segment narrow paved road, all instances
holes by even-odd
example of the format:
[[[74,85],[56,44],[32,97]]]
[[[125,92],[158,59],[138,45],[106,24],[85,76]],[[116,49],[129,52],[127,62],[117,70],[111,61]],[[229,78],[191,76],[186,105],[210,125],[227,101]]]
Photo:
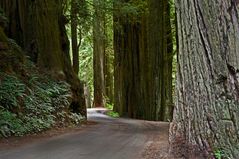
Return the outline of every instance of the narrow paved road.
[[[108,117],[101,113],[101,112],[105,110],[97,109],[90,109],[88,113],[89,120],[97,122],[98,124],[88,127],[81,131],[77,132],[54,137],[47,140],[38,141],[22,146],[7,150],[0,150],[0,159],[140,159],[143,151],[148,145],[156,140],[152,136],[160,133],[165,134],[167,128],[167,124],[162,123],[150,122],[128,119],[115,119]]]

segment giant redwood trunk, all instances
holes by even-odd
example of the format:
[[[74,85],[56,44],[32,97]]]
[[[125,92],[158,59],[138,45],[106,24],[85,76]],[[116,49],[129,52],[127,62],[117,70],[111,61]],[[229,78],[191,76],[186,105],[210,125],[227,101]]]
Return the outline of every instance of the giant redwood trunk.
[[[171,153],[176,157],[192,158],[196,155],[205,158],[211,156],[214,151],[222,151],[226,157],[235,158],[239,157],[239,81],[238,77],[239,67],[239,25],[237,1],[231,0],[196,0],[192,1],[182,0],[176,0],[178,27],[178,36],[179,46],[178,65],[177,88],[177,98],[173,121],[170,130]]]
[[[145,76],[149,76],[150,77],[144,81],[148,84],[148,89],[146,93],[149,95],[146,101],[146,107],[149,107],[149,110],[145,109],[149,117],[153,119],[163,121],[167,121],[172,119],[172,112],[173,108],[172,103],[172,61],[173,55],[171,26],[170,17],[170,8],[168,0],[149,0],[148,33],[148,55],[149,61],[147,61],[148,69]]]
[[[1,0],[0,3],[0,7],[3,9],[4,13],[8,19],[8,25],[5,29],[5,32],[7,32],[9,38],[11,38],[17,41],[18,44],[23,47],[25,43],[24,33],[26,29],[25,24],[25,19],[27,10],[26,9],[26,1],[28,0],[18,0],[20,1],[12,0]]]
[[[0,7],[3,8],[9,20],[9,25],[6,30],[10,37],[17,40],[35,63],[41,69],[51,73],[54,77],[63,79],[67,81],[71,86],[72,90],[73,100],[71,107],[74,111],[86,116],[86,111],[84,102],[83,85],[82,85],[74,72],[70,62],[69,55],[69,42],[66,33],[64,16],[62,14],[62,1],[60,0],[51,1],[35,0],[36,1],[20,0],[17,1],[13,0],[0,0]]]
[[[115,65],[115,111],[119,112],[122,115],[128,115],[129,117],[150,120],[170,120],[172,115],[172,46],[167,44],[171,43],[171,31],[168,0],[148,0],[148,15],[147,11],[136,18],[135,15],[118,15],[116,12],[114,19],[114,24],[115,28],[114,35]]]
[[[103,107],[105,103],[104,94],[105,96],[105,88],[104,67],[105,61],[104,63],[105,55],[105,36],[104,31],[105,33],[104,24],[104,14],[102,9],[104,6],[104,1],[102,0],[94,0],[94,6],[95,12],[94,16],[93,33],[93,59],[94,79],[94,107]]]
[[[146,25],[146,23],[142,24],[139,22],[133,22],[129,15],[122,17],[122,15],[118,15],[115,12],[114,19],[114,44],[115,62],[114,79],[115,79],[114,83],[115,93],[114,91],[115,99],[115,111],[119,112],[120,115],[126,115],[133,118],[139,118],[144,119],[144,106],[143,108],[145,98],[142,98],[141,93],[140,82],[141,84],[140,75],[140,67],[142,64],[141,60],[143,60],[143,58],[140,59],[140,55],[146,52],[147,35],[146,31],[146,27],[142,27],[142,25]],[[142,32],[142,35],[139,34]]]

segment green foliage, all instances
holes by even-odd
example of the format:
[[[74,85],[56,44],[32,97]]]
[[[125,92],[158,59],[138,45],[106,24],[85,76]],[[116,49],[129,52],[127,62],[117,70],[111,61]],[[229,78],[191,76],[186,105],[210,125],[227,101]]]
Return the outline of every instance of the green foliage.
[[[127,2],[125,2],[115,1],[115,4],[116,8],[115,8],[117,13],[115,13],[121,16],[123,15],[124,16],[128,15],[135,16],[139,16],[143,14],[147,11],[148,7],[148,2],[144,0],[131,0]]]
[[[37,77],[33,77],[31,81],[33,85],[32,90],[28,90],[32,93],[26,97],[25,102],[25,111],[28,114],[24,117],[24,121],[29,124],[27,126],[31,128],[29,132],[37,131],[36,132],[49,128],[54,124],[55,124],[55,118],[56,120],[58,114],[54,112],[58,112],[64,111],[65,107],[69,106],[70,102],[69,104],[70,92],[69,85],[63,82],[57,82],[52,80],[48,80],[44,82],[42,82],[43,79]]]
[[[7,137],[11,135],[11,134],[15,134],[19,135],[23,133],[24,131],[23,124],[22,119],[21,121],[18,117],[17,119],[17,115],[8,111],[1,109],[0,112],[0,137]]]
[[[143,15],[149,14],[148,13],[148,2],[144,0],[131,0],[127,2],[114,1],[114,13],[115,17],[121,17],[121,19],[129,20],[129,19],[131,20],[126,22],[131,22],[135,23],[136,22],[140,22]],[[119,28],[121,27],[119,26],[118,26]]]
[[[106,114],[111,117],[115,118],[119,118],[119,113],[112,111],[108,111]]]
[[[119,117],[119,113],[113,111],[113,109],[114,105],[110,103],[109,104],[109,99],[106,99],[107,103],[106,101],[106,108],[109,110],[106,112],[106,116],[107,115],[114,118],[118,118]]]
[[[77,125],[81,123],[81,121],[85,120],[85,119],[82,115],[74,113],[70,113],[69,118],[71,121],[73,123]]]
[[[7,137],[13,135],[17,136],[21,136],[28,133],[36,133],[49,128],[57,124],[59,119],[62,119],[59,121],[65,122],[69,119],[70,123],[77,124],[83,119],[81,115],[68,112],[68,108],[70,104],[71,96],[71,92],[70,87],[67,83],[63,82],[58,82],[52,79],[47,76],[42,76],[37,74],[33,75],[27,79],[21,80],[15,76],[2,73],[0,73],[2,78],[0,80],[0,137]],[[25,80],[28,82],[23,82]]]
[[[84,0],[80,1],[75,1],[75,6],[71,7],[71,1],[63,1],[65,2],[63,5],[64,10],[64,14],[71,23],[71,9],[75,9],[76,10],[77,18],[77,27],[78,39],[79,59],[79,68],[80,70],[79,77],[81,80],[86,82],[86,86],[87,84],[91,90],[92,93],[93,89],[93,47],[92,45],[93,41],[92,37],[92,33],[93,15],[92,0]],[[70,24],[69,22],[66,26],[67,32],[69,36],[70,38],[71,36],[71,29]]]
[[[217,159],[233,159],[231,152],[231,151],[226,148],[219,148],[221,149],[216,149],[214,152],[214,157]],[[238,147],[238,145],[237,145],[235,149],[239,148]]]
[[[216,150],[214,153],[216,159],[222,159],[223,157],[223,152],[220,150]]]
[[[93,33],[92,29],[95,9],[96,5],[95,7],[92,0],[84,0],[82,1],[76,1],[76,5],[78,24],[77,22],[78,36],[79,58],[79,68],[80,70],[79,77],[90,89],[91,94],[93,94]],[[99,1],[97,6],[100,11],[105,17],[104,16],[105,24],[107,29],[105,33],[105,44],[107,57],[110,57],[111,66],[110,70],[112,74],[113,72],[113,19],[112,15],[113,8],[113,4],[112,0],[105,0],[103,1]],[[64,10],[64,14],[70,21],[71,17],[71,1],[64,1],[65,2],[63,5]],[[70,24],[71,23],[68,23],[67,27],[67,31],[70,38],[71,37]]]
[[[94,6],[92,0],[87,0],[86,2],[88,7],[88,11],[89,15],[88,24],[84,25],[82,25],[81,34],[78,39],[82,40],[81,41],[81,44],[79,48],[79,56],[80,70],[79,78],[84,81],[85,81],[87,86],[89,86],[91,92],[93,95],[93,44],[93,33],[92,28],[95,8],[96,6]],[[113,6],[112,0],[106,0],[102,1],[99,1],[97,6],[101,13],[106,17],[102,18],[103,20],[104,18],[105,28],[105,49],[106,57],[110,66],[106,66],[110,69],[110,71],[113,75],[113,62],[114,58],[113,51],[113,18],[112,14]]]
[[[18,107],[19,105],[18,103],[20,98],[24,98],[25,94],[26,86],[16,77],[11,75],[7,75],[2,73],[0,73],[0,76],[4,78],[1,80],[0,81],[1,86],[0,87],[0,105],[4,106],[5,109],[12,109]]]
[[[76,13],[77,19],[77,24],[78,38],[79,42],[78,43],[79,47],[81,46],[83,38],[87,36],[92,29],[92,16],[91,9],[88,3],[88,0],[84,0],[78,1],[76,0],[75,3],[76,4],[72,7],[71,5],[71,1],[67,1],[63,4],[64,12],[65,17],[71,22],[71,10],[74,9]],[[70,23],[68,23],[67,26],[67,30],[69,35],[71,34],[70,27]]]
[[[80,63],[79,61],[80,66],[79,66],[81,71],[79,75],[79,78],[86,82],[86,83],[90,88],[92,93],[93,89],[93,49],[91,45],[90,44],[92,43],[91,34],[88,35],[82,38],[82,44],[79,51],[79,55]]]
[[[106,104],[106,108],[109,110],[113,110],[113,104],[107,103]]]

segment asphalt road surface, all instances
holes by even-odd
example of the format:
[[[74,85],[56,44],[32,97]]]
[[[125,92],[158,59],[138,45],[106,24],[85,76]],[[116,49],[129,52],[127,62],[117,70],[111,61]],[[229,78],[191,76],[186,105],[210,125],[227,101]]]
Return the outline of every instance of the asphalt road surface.
[[[140,120],[124,119],[120,118],[118,119],[114,119],[102,114],[103,109],[92,109],[88,111],[88,117],[90,121],[94,121],[98,123],[97,125],[89,126],[82,130],[78,132],[70,133],[58,136],[45,140],[35,141],[31,143],[10,149],[0,150],[0,159],[138,159],[142,158],[142,153],[150,143],[154,142],[153,134],[158,134],[162,131],[162,127],[158,126],[158,123],[154,122],[149,122]],[[167,124],[163,124],[166,126],[163,128],[167,128]]]

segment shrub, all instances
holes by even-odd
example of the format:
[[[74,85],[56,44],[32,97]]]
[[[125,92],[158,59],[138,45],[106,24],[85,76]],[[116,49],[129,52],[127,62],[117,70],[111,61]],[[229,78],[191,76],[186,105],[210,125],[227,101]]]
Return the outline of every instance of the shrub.
[[[116,112],[112,111],[108,111],[107,114],[109,116],[115,118],[119,118],[119,114]]]
[[[22,123],[21,119],[17,118],[17,115],[8,111],[4,110],[0,110],[0,117],[1,115],[0,122],[0,137],[7,137],[12,135],[13,134],[19,135],[24,134],[25,129],[24,128],[22,125],[23,125],[23,121]]]
[[[37,74],[33,75],[23,82],[24,81],[12,75],[8,75],[0,72],[2,78],[0,80],[0,133],[0,137],[7,137],[13,135],[17,136],[21,136],[28,133],[36,133],[48,129],[58,123],[58,120],[63,123],[69,121],[74,124],[79,124],[83,118],[80,114],[76,114],[68,112],[69,107],[71,99],[71,92],[70,87],[66,82],[56,81],[46,76],[41,76]],[[16,112],[15,108],[18,108]]]
[[[18,103],[20,98],[24,98],[25,94],[26,87],[17,77],[1,73],[0,72],[0,76],[4,78],[1,80],[0,81],[0,105],[1,105],[6,109],[12,110],[13,109],[19,107],[19,103]]]

